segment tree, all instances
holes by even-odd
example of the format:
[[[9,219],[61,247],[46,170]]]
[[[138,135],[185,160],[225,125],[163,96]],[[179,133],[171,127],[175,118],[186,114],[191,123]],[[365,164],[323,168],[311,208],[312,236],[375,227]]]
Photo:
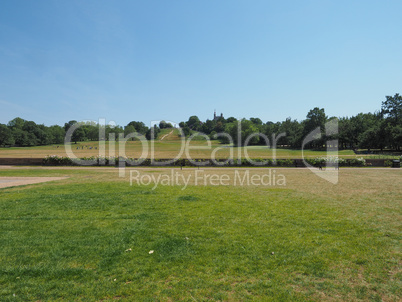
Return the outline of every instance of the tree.
[[[27,143],[28,146],[35,146],[40,144],[41,142],[40,138],[44,138],[45,135],[38,126],[35,122],[31,121],[25,121],[24,125],[22,129],[28,133],[27,138],[28,138]]]
[[[71,126],[72,126],[78,122],[74,120],[72,120],[67,123],[65,123],[64,128],[65,132],[67,132]]]
[[[199,131],[201,130],[201,123],[198,117],[196,116],[191,116],[187,122],[187,126],[192,130]]]
[[[105,128],[105,140],[107,141],[114,138],[115,139],[119,137],[119,133],[124,133],[124,131],[121,126],[107,124]]]
[[[49,130],[51,134],[52,138],[52,143],[55,144],[61,144],[64,142],[65,132],[63,128],[61,126],[57,125],[54,125],[49,127]]]
[[[216,122],[211,120],[207,119],[205,123],[203,123],[201,127],[201,131],[205,134],[210,134],[214,129],[216,125]]]
[[[12,130],[12,134],[15,141],[15,144],[19,146],[25,146],[29,145],[28,140],[28,134],[27,132],[20,129],[16,128]]]
[[[270,141],[274,134],[278,134],[280,133],[281,123],[274,123],[270,121],[269,121],[263,125],[262,128],[262,132]],[[262,144],[265,144],[265,142],[261,141]]]
[[[259,133],[258,129],[255,124],[254,125],[251,121],[244,119],[242,119],[242,120],[225,125],[227,126],[225,130],[231,137],[233,141],[236,146],[244,146],[246,142],[250,135],[257,133]],[[256,144],[260,141],[258,136],[255,136],[248,140],[248,145],[251,145]]]
[[[71,140],[72,139],[76,145],[78,141],[84,141],[86,137],[85,134],[85,130],[81,127],[79,127],[73,132]]]
[[[34,135],[37,137],[38,143],[40,145],[47,145],[52,144],[52,136],[48,128],[47,127],[43,127],[43,130],[40,126]]]
[[[173,128],[173,125],[170,123],[165,122],[167,121],[162,120],[161,122],[160,120],[159,127],[160,129]]]
[[[353,147],[353,143],[349,134],[350,133],[352,132],[350,119],[347,117],[343,117],[338,120],[339,142],[339,144],[340,148],[345,149]]]
[[[190,136],[192,133],[191,129],[187,126],[186,126],[182,128],[183,133],[185,137]]]
[[[137,132],[135,127],[132,125],[128,124],[125,128],[124,131],[124,135],[127,136],[130,134]]]
[[[399,94],[395,94],[392,98],[392,96],[386,96],[386,100],[382,104],[382,113],[388,118],[392,121],[393,125],[396,125],[401,123],[402,109],[402,98]]]
[[[402,119],[402,97],[398,93],[393,96],[386,96],[386,100],[382,104],[382,109],[381,113],[384,115],[386,125],[384,134],[388,143],[389,147],[395,148],[396,150],[400,150],[400,146],[402,145],[401,139]]]
[[[99,125],[89,125],[86,131],[86,137],[90,140],[95,141],[99,140]]]
[[[137,132],[141,134],[145,134],[148,130],[148,127],[142,122],[136,121],[131,121],[126,127],[130,126],[134,127],[135,130],[128,133]]]
[[[302,132],[303,130],[301,124],[296,120],[292,120],[289,116],[279,127],[279,133],[286,133],[286,136],[280,138],[279,140],[279,144],[287,145],[288,146],[292,148],[300,147],[301,146],[302,136]]]
[[[149,128],[145,135],[146,139],[149,140],[155,140],[158,136],[160,132],[160,127],[159,129],[157,125],[155,125],[151,128]]]
[[[13,137],[12,132],[6,125],[2,124],[0,124],[0,146],[12,145],[16,142],[15,141]]]
[[[402,146],[402,126],[398,125],[396,126],[394,126],[391,131],[392,143],[395,148],[395,149],[399,151],[401,146]]]
[[[11,129],[11,130],[18,129],[22,130],[23,127],[26,121],[23,119],[18,117],[14,119],[10,121],[9,120],[8,127],[12,128]]]
[[[377,127],[371,127],[362,133],[359,137],[359,147],[361,148],[365,148],[369,149],[370,148],[376,148],[379,144],[377,140],[378,136],[379,128]]]
[[[213,140],[217,139],[216,134],[217,136],[217,132],[216,131],[212,131],[209,135],[209,137],[212,141]]]
[[[355,116],[350,119],[351,123],[352,131],[349,135],[352,137],[353,141],[353,145],[356,146],[360,145],[360,139],[363,138],[362,136],[365,131],[371,129],[377,131],[379,131],[377,129],[379,125],[381,116],[371,113],[359,113],[359,114]],[[373,140],[375,139],[374,137]]]
[[[218,133],[220,133],[224,131],[225,129],[225,128],[224,124],[220,121],[218,121],[215,126],[214,130]]]
[[[258,126],[261,126],[263,123],[261,119],[259,118],[255,118],[251,117],[250,120],[252,123]]]
[[[237,121],[237,119],[233,117],[230,117],[226,119],[226,123],[232,123],[236,121]]]
[[[320,127],[321,131],[322,131],[326,130],[324,129],[325,123],[327,119],[324,108],[320,108],[316,107],[315,108],[309,111],[306,117],[306,122],[305,129],[306,127],[308,132],[313,131],[315,128]]]
[[[303,137],[307,137],[307,135],[313,131],[318,127],[322,134],[325,130],[325,123],[327,119],[327,117],[325,114],[325,110],[322,108],[315,107],[315,108],[309,111],[306,117],[305,123],[304,124]],[[316,137],[318,138],[314,141],[308,144],[310,148],[320,148],[324,145],[324,140],[321,138]]]

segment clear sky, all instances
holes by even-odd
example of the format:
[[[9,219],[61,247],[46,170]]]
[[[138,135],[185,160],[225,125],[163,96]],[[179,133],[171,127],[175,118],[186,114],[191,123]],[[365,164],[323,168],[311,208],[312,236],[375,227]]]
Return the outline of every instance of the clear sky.
[[[70,120],[97,120],[102,117],[124,126],[132,120],[146,122],[163,119],[175,122],[185,121],[190,115],[196,115],[202,120],[213,118],[213,111],[238,118],[258,117],[265,121],[281,121],[288,117],[303,120],[310,109],[317,107],[324,108],[329,116],[351,116],[361,112],[373,112],[379,109],[386,96],[402,92],[402,24],[401,19],[402,1],[377,0],[255,1],[178,0],[162,1],[130,1],[14,0],[0,2],[0,123],[5,123],[17,116],[47,125],[57,124],[61,125]]]

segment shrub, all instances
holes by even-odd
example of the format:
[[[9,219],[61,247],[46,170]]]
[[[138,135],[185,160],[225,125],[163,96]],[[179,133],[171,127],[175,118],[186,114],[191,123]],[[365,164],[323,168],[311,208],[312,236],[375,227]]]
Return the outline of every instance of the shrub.
[[[309,164],[316,167],[321,166],[336,166],[334,165],[343,166],[366,166],[366,162],[364,158],[346,159],[341,158],[333,156],[328,157],[308,158],[304,160]]]
[[[350,166],[365,166],[366,164],[366,162],[364,158],[357,158],[353,159],[350,159],[349,162]]]
[[[107,165],[112,166],[118,166],[120,160],[124,161],[126,166],[137,166],[166,165],[163,163],[169,159],[154,159],[152,162],[151,159],[141,159],[117,157],[95,157],[95,156],[79,158],[74,161],[68,157],[63,157],[55,155],[48,155],[43,160],[43,165],[52,166],[94,165],[101,166]],[[270,166],[291,167],[295,166],[295,161],[291,159],[280,159],[276,160],[259,158],[253,159],[251,163],[247,158],[242,158],[239,163],[236,158],[228,161],[225,159],[218,160],[218,162],[226,162],[224,166],[253,166],[253,161],[257,167],[260,162],[262,166]],[[308,164],[316,167],[321,166],[332,166],[336,164],[340,166],[366,166],[366,162],[364,158],[344,159],[336,157],[320,157],[316,158],[306,158],[305,160]],[[214,164],[209,159],[193,159],[192,162],[187,159],[180,159],[168,165],[171,166],[203,166],[205,165],[210,166]],[[392,166],[392,161],[390,160],[385,161],[385,166]]]
[[[384,162],[384,167],[391,167],[392,165],[392,161],[391,160],[387,160],[385,161]]]
[[[70,157],[62,157],[55,155],[47,155],[43,160],[43,165],[54,166],[70,166],[74,164]]]
[[[278,159],[276,162],[277,165],[283,167],[289,167],[294,166],[294,161],[290,159]]]

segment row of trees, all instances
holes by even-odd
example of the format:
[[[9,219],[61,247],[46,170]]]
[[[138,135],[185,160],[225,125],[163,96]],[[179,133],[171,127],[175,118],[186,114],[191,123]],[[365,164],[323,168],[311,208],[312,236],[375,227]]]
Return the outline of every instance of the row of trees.
[[[183,133],[187,136],[195,132],[201,132],[208,135],[212,139],[218,139],[225,144],[229,138],[221,133],[227,133],[236,145],[259,145],[268,144],[262,136],[255,135],[246,142],[247,138],[254,133],[261,133],[272,142],[273,134],[276,139],[280,133],[287,133],[276,140],[278,145],[284,145],[290,148],[298,149],[302,147],[303,141],[311,132],[318,128],[321,130],[316,139],[308,143],[306,147],[318,149],[323,147],[328,140],[338,139],[339,148],[346,149],[364,148],[369,149],[382,149],[387,148],[397,150],[402,146],[402,96],[396,94],[392,96],[387,96],[379,111],[374,113],[361,113],[351,117],[344,117],[337,119],[337,127],[335,122],[336,118],[327,116],[324,109],[316,107],[308,112],[305,120],[299,121],[288,118],[284,121],[275,123],[269,121],[264,123],[258,118],[243,119],[239,121],[233,117],[226,118],[221,117],[203,122],[196,116],[191,116],[187,122],[182,122],[178,125],[183,129]]]
[[[15,118],[6,125],[0,123],[0,146],[12,145],[25,146],[32,146],[54,144],[59,144],[64,141],[65,131],[63,127],[56,125],[48,127],[42,125],[38,125],[32,121],[27,121],[21,118]]]
[[[276,140],[277,144],[287,146],[291,148],[301,148],[304,139],[313,131],[318,128],[320,133],[316,133],[316,139],[309,142],[307,148],[322,148],[326,141],[333,139],[338,139],[339,147],[346,149],[362,148],[381,149],[386,148],[400,150],[402,143],[402,96],[396,94],[392,96],[387,96],[379,111],[374,113],[360,113],[355,116],[338,118],[338,128],[328,134],[328,122],[335,121],[336,117],[328,117],[323,108],[314,108],[308,112],[305,120],[299,121],[288,118],[284,121],[275,123],[269,121],[265,123],[258,118],[243,119],[239,121],[232,116],[226,119],[222,116],[203,122],[196,116],[191,116],[187,122],[178,123],[186,137],[196,132],[201,132],[213,139],[218,139],[223,143],[229,143],[229,135],[236,145],[268,144],[261,135],[249,136],[253,134],[263,134],[272,142],[273,135],[276,139],[280,133],[287,133]],[[56,125],[48,127],[43,125],[39,125],[32,121],[27,121],[17,117],[6,124],[0,124],[0,146],[14,145],[21,146],[32,146],[54,144],[62,144],[67,131],[79,122],[73,120],[64,124],[64,127]],[[149,129],[143,122],[132,121],[124,127],[107,125],[103,126],[93,122],[80,122],[78,127],[74,132],[72,138],[74,142],[89,140],[96,141],[100,139],[108,140],[111,135],[117,139],[120,132],[126,137],[130,134],[136,132],[142,134],[149,140],[157,138],[161,129],[172,128],[173,124],[163,121]]]
[[[138,133],[145,136],[148,140],[157,139],[160,129],[156,124],[152,129],[146,126],[143,122],[133,121],[124,127],[107,125],[100,125],[94,122],[78,122],[74,120],[65,123],[64,127],[57,125],[50,126],[50,127],[17,117],[6,124],[0,124],[0,146],[34,146],[56,144],[63,144],[67,131],[74,125],[78,126],[72,134],[71,141],[76,143],[79,141],[88,141],[109,140],[110,137],[118,139],[120,133],[125,135],[125,137],[132,133]],[[164,128],[172,127],[171,124],[166,124]]]

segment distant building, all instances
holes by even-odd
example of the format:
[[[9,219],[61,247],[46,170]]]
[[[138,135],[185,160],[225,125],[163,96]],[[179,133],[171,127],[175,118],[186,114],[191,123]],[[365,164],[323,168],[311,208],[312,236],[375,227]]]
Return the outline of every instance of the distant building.
[[[214,116],[213,120],[215,121],[219,119],[220,118],[223,118],[223,113],[220,114],[220,117],[217,116],[216,114],[216,110],[214,110]]]

